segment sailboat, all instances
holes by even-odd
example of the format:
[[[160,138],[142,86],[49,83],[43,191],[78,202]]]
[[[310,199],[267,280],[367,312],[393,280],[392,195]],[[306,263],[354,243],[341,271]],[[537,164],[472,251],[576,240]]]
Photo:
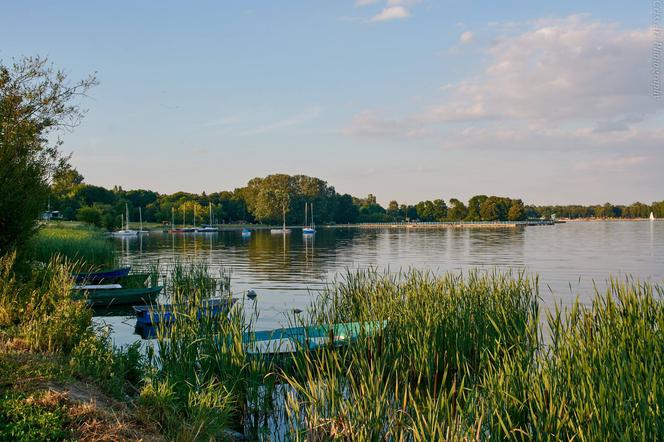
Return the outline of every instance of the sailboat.
[[[131,229],[129,229],[129,214],[128,205],[127,203],[125,204],[126,208],[126,217],[125,228],[121,230],[113,232],[112,233],[113,236],[124,237],[129,237],[138,235],[139,232],[135,230]]]
[[[184,204],[183,207],[183,223],[182,228],[178,229],[179,231],[185,233],[190,232],[194,232],[197,230],[193,227],[186,227],[186,204]],[[194,208],[194,225],[195,223],[195,206]]]
[[[307,220],[307,207],[308,203],[305,203],[305,223],[303,228],[302,231],[304,235],[312,235],[316,233],[316,231],[314,227],[313,216],[313,203],[310,203],[311,219],[311,225],[308,225]]]
[[[291,229],[287,229],[286,226],[285,217],[286,213],[285,208],[282,212],[282,215],[283,225],[282,229],[270,229],[270,233],[273,234],[289,234],[291,233]]]
[[[209,224],[202,224],[201,227],[197,228],[197,232],[204,233],[212,233],[217,232],[220,230],[218,228],[213,226],[212,209],[212,203],[210,203],[209,206]]]
[[[655,219],[654,213],[652,211],[649,216],[650,221],[654,221]]]
[[[143,229],[142,216],[142,209],[139,205],[139,229],[138,234],[149,234],[149,231]]]

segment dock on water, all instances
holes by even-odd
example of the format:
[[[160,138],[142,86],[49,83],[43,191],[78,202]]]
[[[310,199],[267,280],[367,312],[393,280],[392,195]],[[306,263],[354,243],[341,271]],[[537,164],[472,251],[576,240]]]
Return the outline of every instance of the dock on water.
[[[342,224],[326,226],[324,227],[341,228],[379,228],[402,229],[429,229],[452,228],[465,229],[488,228],[490,229],[513,228],[529,226],[551,226],[556,224],[556,220],[527,220],[523,221],[460,221],[456,222],[452,221],[448,222],[401,222],[397,223],[391,222],[364,223],[350,224]]]

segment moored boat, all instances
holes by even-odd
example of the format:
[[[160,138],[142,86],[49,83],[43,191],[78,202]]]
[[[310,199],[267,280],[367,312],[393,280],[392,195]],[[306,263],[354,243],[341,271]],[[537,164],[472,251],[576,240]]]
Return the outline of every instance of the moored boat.
[[[129,228],[129,213],[128,204],[126,204],[126,218],[122,220],[125,221],[124,229],[118,230],[120,231],[115,231],[111,233],[112,236],[121,237],[132,237],[136,236],[140,233],[139,232],[135,230]]]
[[[308,224],[307,217],[307,209],[308,203],[305,203],[305,221],[303,229],[302,228],[303,235],[307,236],[308,235],[312,235],[316,233],[316,231],[314,227],[313,218],[313,203],[310,204],[311,216],[311,224]]]
[[[201,233],[212,233],[219,232],[219,229],[216,227],[207,225],[203,225],[203,226],[196,228],[196,232]]]
[[[94,306],[128,305],[143,304],[149,304],[155,301],[157,297],[163,288],[162,286],[155,286],[157,287],[96,289],[88,289],[72,290],[72,295],[74,299],[86,299],[89,305]]]
[[[95,272],[85,272],[74,274],[75,282],[80,283],[98,284],[102,282],[113,282],[119,278],[126,277],[129,273],[132,267],[124,267],[110,270]]]
[[[189,314],[187,305],[178,305],[165,304],[161,305],[138,305],[133,307],[137,320],[137,325],[150,326],[161,323],[169,323],[173,322],[178,314]],[[234,298],[212,298],[203,301],[200,306],[196,307],[196,315],[199,320],[204,317],[215,319],[219,319],[224,314],[230,310],[237,300]]]
[[[343,323],[328,325],[284,328],[273,330],[246,333],[243,337],[243,344],[248,354],[288,354],[300,351],[312,351],[327,347],[340,347],[356,341],[362,336],[373,337],[386,327],[387,321],[373,321],[371,322],[363,322]]]

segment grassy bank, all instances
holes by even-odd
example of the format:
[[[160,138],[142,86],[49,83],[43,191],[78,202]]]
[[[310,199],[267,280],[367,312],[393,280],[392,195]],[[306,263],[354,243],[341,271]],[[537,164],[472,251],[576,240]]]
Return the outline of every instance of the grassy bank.
[[[34,430],[43,440],[64,440],[72,437],[89,438],[80,431],[96,414],[77,420],[77,411],[90,395],[102,398],[109,407],[98,412],[123,416],[124,439],[133,439],[142,431],[147,439],[192,440],[226,439],[236,431],[252,439],[291,440],[609,440],[656,440],[664,438],[664,304],[662,288],[629,280],[613,283],[605,293],[597,293],[591,306],[576,305],[567,311],[548,312],[540,318],[537,280],[523,274],[474,272],[439,276],[417,271],[396,275],[371,271],[351,272],[315,299],[308,313],[290,318],[291,324],[308,326],[346,322],[377,322],[386,324],[379,334],[363,334],[347,345],[323,345],[319,350],[277,356],[251,354],[246,351],[258,312],[246,315],[244,308],[234,308],[226,320],[199,319],[193,307],[199,300],[214,295],[231,296],[228,274],[211,275],[205,265],[176,263],[168,272],[165,288],[174,301],[193,301],[172,326],[159,328],[154,349],[143,354],[135,347],[114,350],[107,338],[91,328],[89,309],[69,297],[69,266],[58,261],[35,269],[26,282],[17,282],[10,257],[3,259],[0,290],[0,357],[7,381],[0,388],[0,434],[16,436]],[[83,381],[93,393],[80,396]]]
[[[59,255],[73,262],[79,261],[87,265],[100,268],[113,267],[116,263],[116,254],[112,242],[108,240],[105,233],[99,229],[78,223],[49,223],[41,226],[36,235],[32,237],[26,247],[26,254],[29,259],[42,262],[49,262],[54,255]]]

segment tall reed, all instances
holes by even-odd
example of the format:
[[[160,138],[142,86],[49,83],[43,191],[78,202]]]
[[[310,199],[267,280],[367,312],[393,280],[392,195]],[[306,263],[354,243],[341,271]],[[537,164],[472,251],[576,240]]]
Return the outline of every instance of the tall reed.
[[[108,240],[102,231],[93,227],[79,226],[67,226],[58,224],[42,226],[26,245],[26,255],[30,259],[47,263],[56,255],[65,257],[72,262],[78,261],[85,265],[86,270],[90,268],[113,267],[117,262],[117,257],[112,242]]]

